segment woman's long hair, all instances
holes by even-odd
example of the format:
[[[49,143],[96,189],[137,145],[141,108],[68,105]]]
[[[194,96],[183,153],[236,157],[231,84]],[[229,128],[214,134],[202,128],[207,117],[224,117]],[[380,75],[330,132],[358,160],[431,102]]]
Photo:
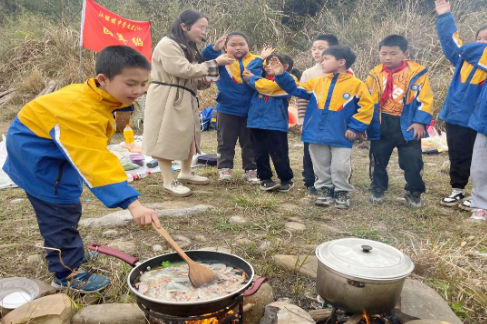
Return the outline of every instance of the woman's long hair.
[[[193,10],[185,10],[180,14],[178,18],[171,26],[167,31],[165,35],[180,44],[183,49],[186,57],[190,63],[196,61],[199,63],[203,62],[204,60],[195,43],[191,41],[188,41],[182,28],[180,27],[183,22],[189,30],[195,22],[202,18],[208,18],[201,13]]]

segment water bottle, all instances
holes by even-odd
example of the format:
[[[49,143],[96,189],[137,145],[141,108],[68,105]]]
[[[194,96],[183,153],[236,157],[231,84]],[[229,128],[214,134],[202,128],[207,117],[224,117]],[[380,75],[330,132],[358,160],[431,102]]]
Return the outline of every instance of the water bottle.
[[[151,174],[151,172],[150,171],[147,171],[143,172],[133,173],[128,175],[128,180],[126,181],[130,182],[134,181],[139,180],[142,178],[146,178],[147,176]]]
[[[158,161],[157,159],[153,159],[153,160],[147,163],[146,166],[149,168],[156,168],[154,167],[158,166]]]
[[[125,144],[130,144],[134,143],[134,134],[133,129],[129,126],[131,125],[127,124],[123,132]]]

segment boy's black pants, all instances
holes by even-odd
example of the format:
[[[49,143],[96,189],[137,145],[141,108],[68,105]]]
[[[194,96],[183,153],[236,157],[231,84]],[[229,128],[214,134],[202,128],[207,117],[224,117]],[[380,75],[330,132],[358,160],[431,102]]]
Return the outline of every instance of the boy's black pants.
[[[277,174],[281,181],[290,181],[293,177],[293,172],[290,165],[288,150],[288,144],[287,133],[285,132],[274,130],[251,129],[251,138],[257,166],[257,171],[259,179],[264,180],[271,179],[273,175],[270,164],[269,155],[272,160]]]
[[[477,132],[469,127],[465,127],[448,123],[445,123],[446,127],[448,150],[450,164],[450,183],[452,188],[464,189],[468,182],[469,177],[474,144]]]
[[[239,141],[241,149],[242,161],[242,168],[245,170],[255,170],[256,166],[254,154],[252,147],[250,131],[247,127],[247,117],[243,117],[217,112],[217,135],[218,145],[217,150],[218,154],[217,167],[218,169],[225,168],[233,169],[236,143]]]
[[[422,179],[423,159],[422,161],[421,140],[405,141],[404,137],[401,130],[400,120],[400,116],[394,116],[382,113],[381,126],[381,138],[378,140],[371,140],[370,157],[370,165],[371,189],[378,189],[387,190],[388,186],[388,180],[387,167],[393,150],[397,147],[400,168],[405,172],[405,179],[406,181],[405,190],[412,192],[418,192],[423,193],[425,190],[425,185]]]
[[[27,194],[27,196],[35,211],[41,235],[44,239],[44,246],[52,248],[60,249],[62,253],[61,256],[64,264],[74,270],[81,265],[84,257],[84,248],[82,239],[78,231],[78,225],[82,212],[81,203],[71,204],[57,204],[44,201]],[[63,273],[70,270],[62,265],[59,251],[47,250],[48,271],[58,273]]]
[[[313,165],[309,151],[309,143],[304,142],[304,146],[303,165],[303,171],[302,173],[304,184],[306,188],[311,187],[313,187],[316,179],[313,167]]]

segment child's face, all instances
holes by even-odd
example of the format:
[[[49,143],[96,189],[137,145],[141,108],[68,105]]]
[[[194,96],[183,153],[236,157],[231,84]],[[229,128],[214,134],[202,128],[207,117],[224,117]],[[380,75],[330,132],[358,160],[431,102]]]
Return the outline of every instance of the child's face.
[[[124,104],[133,104],[134,101],[145,92],[147,83],[149,78],[150,71],[140,68],[124,68],[121,73],[117,75],[110,80],[104,75],[100,73],[97,77],[98,83],[100,84],[100,88],[111,95],[116,99]]]
[[[314,41],[311,50],[312,56],[316,63],[321,63],[323,60],[322,54],[324,50],[326,50],[329,46],[328,42],[323,40],[316,40],[318,41]]]
[[[191,41],[197,44],[201,42],[205,37],[207,33],[208,24],[208,20],[204,17],[203,17],[199,19],[188,29],[188,28],[185,24],[181,24],[181,28],[182,28],[186,38],[189,41]]]
[[[321,64],[323,73],[327,74],[328,73],[333,73],[344,72],[347,70],[345,65],[346,61],[343,59],[337,60],[336,57],[328,54],[326,54],[322,56],[323,60]]]
[[[227,43],[225,46],[225,51],[237,59],[242,58],[249,50],[249,46],[245,38],[241,36],[237,35],[233,35],[235,36],[231,36],[227,41]]]
[[[390,69],[394,69],[400,66],[402,62],[406,57],[407,55],[407,51],[403,52],[399,46],[382,46],[379,51],[380,62],[385,66]]]
[[[485,30],[480,31],[477,37],[476,42],[486,43],[487,45],[487,29]]]
[[[270,62],[268,61],[266,66],[265,68],[266,76],[271,77],[269,76],[274,76],[274,72],[272,68],[271,67]]]

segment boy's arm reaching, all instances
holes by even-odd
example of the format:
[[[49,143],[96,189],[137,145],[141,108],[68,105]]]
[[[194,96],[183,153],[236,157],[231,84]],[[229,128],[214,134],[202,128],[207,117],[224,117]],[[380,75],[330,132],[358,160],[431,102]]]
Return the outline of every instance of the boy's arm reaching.
[[[450,11],[450,5],[448,1],[442,0],[436,0],[435,3],[438,16],[436,24],[436,27],[440,42],[444,53],[447,58],[452,64],[456,66],[460,59],[459,52],[460,48],[462,45],[462,41],[460,40],[454,18]]]
[[[215,59],[216,58],[222,54],[222,52],[221,51],[228,36],[224,35],[218,39],[215,43],[216,44],[211,44],[207,45],[201,53],[202,56],[207,60]]]

